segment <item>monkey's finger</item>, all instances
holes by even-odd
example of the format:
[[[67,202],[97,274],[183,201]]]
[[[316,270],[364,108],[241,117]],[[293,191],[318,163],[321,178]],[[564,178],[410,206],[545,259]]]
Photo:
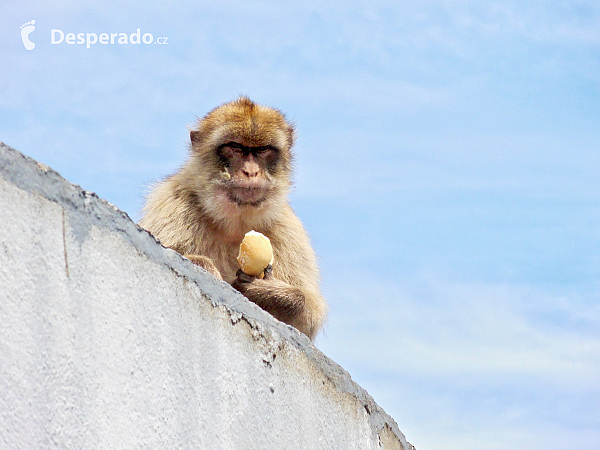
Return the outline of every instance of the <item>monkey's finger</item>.
[[[255,280],[257,278],[255,277],[247,274],[240,269],[236,272],[237,281],[242,282],[249,283]]]
[[[264,270],[264,278],[262,279],[268,280],[273,278],[273,267],[270,263]]]

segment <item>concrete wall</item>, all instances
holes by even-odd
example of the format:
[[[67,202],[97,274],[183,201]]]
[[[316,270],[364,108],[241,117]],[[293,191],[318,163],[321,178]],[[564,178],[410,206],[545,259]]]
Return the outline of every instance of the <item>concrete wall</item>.
[[[57,173],[0,143],[0,449],[111,449],[116,448],[187,449],[412,449],[395,423],[345,371],[318,351],[307,338],[274,318],[173,251],[165,249],[117,208],[61,178]]]

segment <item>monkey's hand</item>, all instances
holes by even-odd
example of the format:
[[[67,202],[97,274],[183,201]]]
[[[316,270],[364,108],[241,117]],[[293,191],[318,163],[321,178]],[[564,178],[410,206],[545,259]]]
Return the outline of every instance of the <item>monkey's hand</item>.
[[[195,264],[202,268],[213,275],[219,280],[223,280],[219,270],[211,259],[205,256],[199,255],[192,255],[188,254],[183,256],[187,258]]]
[[[237,277],[232,284],[233,287],[253,302],[268,312],[276,318],[291,325],[295,326],[296,319],[303,313],[305,305],[305,297],[301,290],[282,281],[274,278],[272,266],[270,264],[265,270],[264,278],[260,279],[246,274],[240,269],[236,274]]]

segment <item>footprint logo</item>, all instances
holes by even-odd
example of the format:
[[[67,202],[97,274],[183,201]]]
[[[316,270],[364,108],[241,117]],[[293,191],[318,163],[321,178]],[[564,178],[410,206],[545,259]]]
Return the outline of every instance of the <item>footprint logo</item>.
[[[35,20],[31,20],[31,21],[24,24],[20,27],[21,29],[21,35],[23,43],[26,49],[27,50],[31,50],[35,47],[35,43],[34,43],[29,40],[29,36],[35,29]]]

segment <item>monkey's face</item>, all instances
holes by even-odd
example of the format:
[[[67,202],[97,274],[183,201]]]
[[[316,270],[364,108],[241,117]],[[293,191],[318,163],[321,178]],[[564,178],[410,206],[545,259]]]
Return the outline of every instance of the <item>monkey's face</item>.
[[[217,147],[216,152],[221,170],[218,189],[232,203],[242,206],[260,206],[277,188],[276,177],[279,161],[280,150],[272,145],[252,146],[234,141],[229,141]]]
[[[199,122],[197,129],[190,132],[192,147],[193,159],[199,170],[195,172],[203,178],[198,183],[205,194],[201,196],[208,202],[207,209],[222,208],[255,207],[266,206],[269,199],[283,198],[289,189],[292,156],[291,149],[294,139],[294,129],[279,111],[255,104],[244,96],[237,100],[221,106],[212,111]]]

